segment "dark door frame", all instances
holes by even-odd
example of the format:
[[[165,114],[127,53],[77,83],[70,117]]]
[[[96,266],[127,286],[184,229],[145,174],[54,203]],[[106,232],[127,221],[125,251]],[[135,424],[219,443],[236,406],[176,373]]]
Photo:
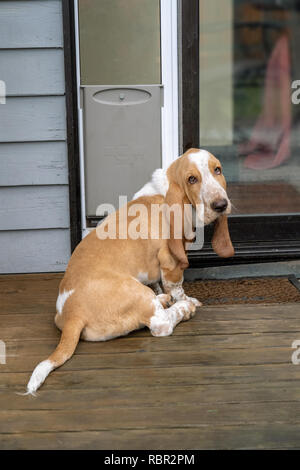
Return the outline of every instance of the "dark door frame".
[[[197,19],[199,18],[199,0],[181,0],[181,18],[178,19],[181,21],[181,48],[181,105],[182,147],[183,153],[190,148],[199,147],[199,112],[198,108],[199,98],[199,23]]]
[[[74,0],[62,0],[63,24],[64,50],[65,78],[66,111],[67,127],[68,168],[69,182],[69,197],[70,221],[71,253],[82,239],[81,208],[80,163],[79,144],[78,111],[77,88],[76,53],[75,30],[75,23]]]
[[[202,250],[189,252],[190,267],[197,267],[226,265],[278,261],[300,259],[300,214],[281,215],[229,216],[229,227],[235,251],[235,258],[222,259],[215,255],[210,246],[210,242],[212,234],[212,227],[206,227],[204,237],[205,242]],[[199,148],[199,21],[199,0],[181,0],[181,27],[182,35],[181,39],[182,89],[182,139],[183,151],[192,147]],[[218,155],[222,160],[222,155]]]

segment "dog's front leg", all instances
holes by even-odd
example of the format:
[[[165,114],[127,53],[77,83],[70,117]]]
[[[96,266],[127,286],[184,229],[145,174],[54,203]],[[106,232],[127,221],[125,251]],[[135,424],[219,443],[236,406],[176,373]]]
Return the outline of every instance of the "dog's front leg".
[[[182,284],[183,284],[183,270],[178,267],[172,270],[165,269],[161,269],[161,278],[164,292],[171,295],[171,296],[174,301],[185,300],[192,302],[196,307],[203,305],[196,298],[190,297],[185,294]]]
[[[150,286],[157,296],[158,295],[163,294],[163,291],[161,287],[159,282],[156,282],[150,285]]]

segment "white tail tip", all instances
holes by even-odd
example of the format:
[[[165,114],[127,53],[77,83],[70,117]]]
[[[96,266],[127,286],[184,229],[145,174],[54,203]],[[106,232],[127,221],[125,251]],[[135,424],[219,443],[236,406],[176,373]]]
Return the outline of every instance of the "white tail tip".
[[[45,380],[46,378],[49,374],[54,368],[54,363],[49,360],[45,360],[38,364],[34,370],[28,383],[27,388],[27,392],[24,394],[29,395],[27,394],[35,395],[36,390],[40,387]]]
[[[29,395],[35,397],[37,397],[37,393],[33,392],[30,392],[28,391],[23,393],[19,392],[15,392],[17,396],[18,395],[21,396],[25,396]]]

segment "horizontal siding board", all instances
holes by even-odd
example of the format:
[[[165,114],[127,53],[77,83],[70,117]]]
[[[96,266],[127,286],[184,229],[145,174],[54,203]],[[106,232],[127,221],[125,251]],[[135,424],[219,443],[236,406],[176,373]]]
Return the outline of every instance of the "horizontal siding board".
[[[0,2],[0,79],[6,83],[6,104],[0,104],[0,273],[56,272],[65,270],[70,256],[69,204],[68,177],[68,162],[66,136],[66,120],[62,9],[62,0],[5,0]]]
[[[69,215],[68,186],[21,186],[17,187],[0,187],[0,230],[42,229],[45,228],[65,228],[69,227]]]
[[[26,49],[22,50],[0,50],[0,79],[6,83],[6,95],[63,95],[65,90],[64,77],[64,54],[62,49]],[[0,14],[1,12],[1,3],[0,5]]]
[[[0,48],[59,47],[63,47],[62,18],[62,7],[61,0],[20,0],[16,1],[0,1]]]
[[[7,186],[68,184],[68,173],[67,146],[66,142],[43,142],[25,143],[0,143],[0,186]]]
[[[10,97],[6,99],[6,104],[0,104],[0,142],[6,142],[64,140],[66,139],[66,117],[65,100],[64,96],[54,96],[50,97]]]
[[[11,231],[0,232],[0,274],[11,273],[49,272],[54,272],[65,271],[70,255],[70,235],[68,229],[58,229],[54,230],[41,230]]]

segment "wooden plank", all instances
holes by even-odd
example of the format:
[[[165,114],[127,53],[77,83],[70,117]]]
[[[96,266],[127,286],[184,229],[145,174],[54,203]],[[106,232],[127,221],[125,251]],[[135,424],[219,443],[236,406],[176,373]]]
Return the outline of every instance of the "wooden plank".
[[[65,184],[60,186],[30,186],[4,187],[0,188],[0,198],[1,202],[0,213],[0,230],[15,230],[51,228],[69,228],[69,211],[68,188]]]
[[[48,230],[36,230],[8,231],[0,232],[0,273],[16,273],[58,271],[65,271],[70,255],[70,235],[68,229],[50,229]]]
[[[145,329],[142,336],[134,333],[127,336],[104,342],[98,342],[80,341],[76,350],[76,354],[86,356],[88,362],[89,355],[98,353],[102,355],[111,354],[137,354],[165,352],[169,353],[174,352],[192,352],[216,350],[231,350],[235,351],[246,350],[251,355],[252,351],[256,349],[271,348],[290,348],[296,336],[300,338],[300,331],[287,333],[242,334],[230,335],[178,335],[176,331],[172,336],[158,339],[152,336],[149,330]],[[59,333],[50,328],[49,333],[49,338],[40,339],[38,335],[35,339],[18,338],[14,339],[6,340],[7,353],[22,355],[37,356],[37,360],[42,356],[47,356],[54,350],[57,345]],[[41,313],[45,313],[45,308],[37,297],[37,309]],[[55,312],[55,301],[53,301],[49,307],[49,312],[54,318]],[[1,323],[5,323],[5,317],[1,315]]]
[[[135,449],[140,450],[165,449],[182,450],[196,450],[203,449],[207,450],[224,449],[299,449],[299,440],[300,426],[296,425],[277,423],[258,425],[223,426],[217,425],[200,428],[191,427],[187,428],[153,428],[134,430],[93,431],[77,432],[72,431],[51,433],[47,432],[41,433],[26,432],[24,433],[0,434],[0,448],[4,450],[19,449],[61,450],[66,449],[85,450],[130,450]]]
[[[145,368],[160,367],[164,368],[175,367],[186,367],[187,364],[192,365],[213,365],[218,364],[219,367],[231,365],[277,364],[287,364],[291,363],[291,356],[293,351],[290,346],[285,348],[258,348],[250,352],[246,350],[236,350],[232,349],[224,350],[210,350],[170,352],[148,352],[132,354],[101,354],[100,350],[97,354],[89,354],[88,356],[76,355],[69,361],[62,366],[62,370],[81,370],[88,367],[90,369],[98,370],[102,368],[119,370],[120,369],[135,370],[139,368]],[[37,363],[49,356],[19,356],[17,353],[16,357],[11,357],[6,364],[1,366],[2,372],[32,372]],[[2,340],[5,341],[5,335],[1,333]]]
[[[10,97],[6,99],[6,104],[0,107],[0,142],[17,142],[63,140],[66,140],[66,118],[65,99],[63,96],[53,97]]]
[[[267,320],[257,320],[253,321],[237,320],[232,319],[227,321],[222,321],[215,320],[203,322],[196,320],[196,317],[188,322],[183,322],[178,325],[175,330],[175,334],[179,336],[194,335],[230,335],[250,333],[257,334],[286,332],[295,333],[299,332],[299,317],[291,317],[284,318],[271,318]],[[51,325],[53,321],[53,315],[48,314],[42,315],[32,315],[28,314],[23,314],[7,315],[5,319],[1,316],[4,327],[1,329],[2,335],[6,340],[18,338],[21,331],[24,331],[27,339],[42,339],[51,337],[51,332],[44,325]],[[146,329],[139,332],[132,333],[142,337],[150,335]],[[156,338],[155,341],[163,340]]]
[[[63,47],[62,21],[62,15],[61,0],[36,0],[32,1],[26,0],[19,0],[17,1],[1,1],[0,32],[0,42],[1,48],[25,48],[48,47]]]
[[[250,385],[254,383],[273,383],[276,390],[276,383],[280,381],[299,382],[299,368],[292,364],[267,364],[245,365],[231,365],[219,367],[218,364],[206,365],[191,365],[187,364],[183,367],[174,366],[166,368],[155,367],[144,369],[139,367],[132,373],[125,369],[110,369],[88,369],[88,362],[85,369],[73,371],[62,368],[57,369],[48,376],[46,382],[39,391],[38,395],[57,390],[72,390],[99,389],[109,388],[114,393],[112,389],[116,389],[129,387],[136,388],[137,392],[145,387],[177,386],[200,385],[221,385],[225,387],[230,384],[245,384]],[[8,391],[9,393],[24,392],[32,371],[28,372],[6,372],[1,364],[1,378],[0,389],[1,393]]]
[[[64,75],[64,55],[62,49],[40,49],[0,50],[0,77],[6,84],[6,96],[23,95],[63,95],[65,90]]]
[[[11,282],[16,282],[23,281],[27,282],[32,280],[39,281],[50,280],[54,280],[54,283],[57,278],[62,278],[63,274],[58,272],[56,273],[41,273],[19,274],[13,274],[1,275],[0,278],[0,283],[7,283],[8,287]]]
[[[86,431],[142,429],[152,428],[187,427],[223,426],[262,425],[277,423],[293,425],[300,425],[300,402],[289,402],[281,406],[276,406],[271,402],[263,403],[213,403],[210,407],[206,404],[194,404],[192,410],[188,403],[183,406],[169,407],[158,406],[154,407],[138,407],[134,408],[116,407],[89,409],[82,410],[78,407],[71,410],[33,410],[29,412],[25,410],[0,410],[0,433],[47,432]]]
[[[0,392],[0,410],[70,410],[75,409],[86,410],[103,408],[124,407],[134,408],[139,407],[180,407],[188,404],[192,407],[205,403],[209,405],[215,404],[254,403],[274,402],[272,403],[300,402],[300,379],[294,382],[287,381],[283,382],[279,381],[268,383],[249,384],[205,385],[170,386],[170,385],[137,388],[129,385],[117,388],[102,387],[91,389],[68,389],[68,393],[64,390],[49,390],[42,388],[34,399],[15,394],[12,396],[11,390]]]
[[[0,178],[0,186],[44,185],[68,184],[67,142],[43,142],[25,143],[21,143],[4,143],[0,144],[0,163],[1,167]]]
[[[0,296],[3,301],[0,308],[0,315],[4,313],[18,313],[21,309],[23,313],[53,313],[55,310],[55,304],[58,292],[59,284],[63,276],[63,273],[48,273],[50,274],[36,275],[16,275],[12,276],[0,275]]]

